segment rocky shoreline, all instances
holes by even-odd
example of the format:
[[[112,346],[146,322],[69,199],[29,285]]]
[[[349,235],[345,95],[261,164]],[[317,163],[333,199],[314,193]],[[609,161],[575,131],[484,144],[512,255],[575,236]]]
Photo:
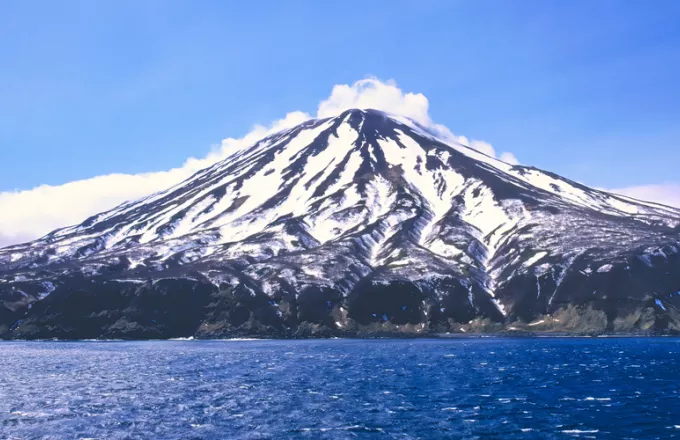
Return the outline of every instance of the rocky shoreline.
[[[415,335],[406,335],[399,333],[349,333],[325,335],[314,335],[304,336],[294,335],[289,337],[277,335],[266,336],[261,334],[256,337],[239,336],[218,338],[199,337],[171,338],[143,338],[137,339],[127,338],[111,339],[105,338],[77,339],[43,338],[37,339],[13,338],[6,335],[0,336],[0,342],[22,341],[27,342],[112,342],[135,341],[254,341],[281,340],[335,340],[339,339],[350,340],[397,339],[415,340],[424,339],[457,339],[512,338],[530,339],[535,338],[649,338],[666,337],[675,338],[680,337],[680,331],[647,332],[629,333],[576,333],[554,332],[510,332],[495,333],[427,333]]]
[[[670,301],[665,308],[659,307],[652,296],[638,300],[584,301],[579,303],[555,304],[548,314],[535,314],[528,320],[517,314],[506,315],[477,313],[471,314],[443,313],[444,308],[452,304],[450,298],[414,297],[399,286],[378,286],[379,291],[365,290],[359,295],[344,296],[336,290],[293,291],[270,295],[255,290],[244,284],[217,287],[209,282],[188,278],[162,279],[141,283],[113,282],[101,279],[83,278],[60,279],[61,283],[49,296],[37,301],[19,294],[12,303],[6,301],[0,305],[0,339],[52,340],[101,339],[135,340],[185,338],[209,339],[249,338],[305,339],[309,338],[444,337],[467,337],[471,335],[515,336],[560,335],[579,336],[618,335],[633,336],[680,335],[680,312]],[[381,294],[387,288],[389,295]]]

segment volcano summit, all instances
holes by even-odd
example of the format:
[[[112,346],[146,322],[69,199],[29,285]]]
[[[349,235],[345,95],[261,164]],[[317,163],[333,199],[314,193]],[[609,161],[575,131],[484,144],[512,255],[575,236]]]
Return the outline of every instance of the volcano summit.
[[[508,164],[444,138],[413,121],[374,110],[348,110],[335,117],[311,120],[268,137],[199,172],[174,187],[89,218],[79,225],[60,229],[30,243],[0,249],[0,335],[6,338],[145,338],[257,336],[290,337],[460,332],[547,331],[594,333],[676,332],[680,330],[680,210],[603,192],[532,167]]]

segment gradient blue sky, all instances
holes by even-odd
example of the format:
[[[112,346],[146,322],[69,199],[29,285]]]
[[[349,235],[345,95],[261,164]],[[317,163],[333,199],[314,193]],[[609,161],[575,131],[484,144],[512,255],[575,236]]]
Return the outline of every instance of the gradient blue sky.
[[[538,166],[595,186],[610,188],[679,181],[680,149],[680,0],[562,1],[433,1],[208,1],[4,1],[0,2],[0,191],[31,188],[41,184],[55,185],[103,174],[164,170],[180,165],[188,156],[203,156],[225,136],[242,136],[256,123],[268,123],[296,109],[314,114],[319,101],[327,97],[334,84],[349,84],[368,75],[395,80],[404,91],[424,93],[430,101],[430,117],[458,134],[490,142],[498,150],[513,152],[522,163]]]

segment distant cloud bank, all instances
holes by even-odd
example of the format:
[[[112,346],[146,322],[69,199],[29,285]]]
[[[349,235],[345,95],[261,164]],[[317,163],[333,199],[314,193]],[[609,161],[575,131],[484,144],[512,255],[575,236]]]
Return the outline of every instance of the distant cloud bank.
[[[35,239],[57,228],[79,223],[91,215],[110,209],[125,201],[137,199],[179,183],[197,171],[228,156],[239,149],[251,145],[266,135],[294,126],[313,117],[305,112],[295,111],[266,126],[258,125],[242,138],[225,138],[218,147],[202,158],[188,158],[182,166],[167,171],[138,174],[114,174],[99,176],[55,186],[43,185],[27,190],[0,192],[0,247]],[[454,135],[447,127],[433,122],[429,114],[429,101],[423,94],[404,93],[394,81],[382,81],[375,78],[366,78],[349,85],[345,84],[334,86],[329,97],[319,103],[316,117],[320,118],[333,116],[351,108],[372,108],[408,117],[429,128],[441,136],[474,148],[485,154],[513,164],[520,163],[512,153],[504,152],[497,156],[495,149],[488,143]],[[613,190],[625,195],[680,207],[680,185],[651,185]]]
[[[666,183],[668,184],[654,184],[615,189],[609,191],[638,199],[650,201],[680,208],[680,184]]]

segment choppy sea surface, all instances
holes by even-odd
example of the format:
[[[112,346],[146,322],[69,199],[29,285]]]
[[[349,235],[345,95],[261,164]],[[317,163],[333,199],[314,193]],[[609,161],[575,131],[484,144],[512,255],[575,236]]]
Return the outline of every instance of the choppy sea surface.
[[[657,439],[680,438],[680,339],[668,338],[484,338],[440,340],[170,341],[147,342],[0,342],[0,439],[346,439],[436,439],[469,438],[491,439],[558,438]]]

